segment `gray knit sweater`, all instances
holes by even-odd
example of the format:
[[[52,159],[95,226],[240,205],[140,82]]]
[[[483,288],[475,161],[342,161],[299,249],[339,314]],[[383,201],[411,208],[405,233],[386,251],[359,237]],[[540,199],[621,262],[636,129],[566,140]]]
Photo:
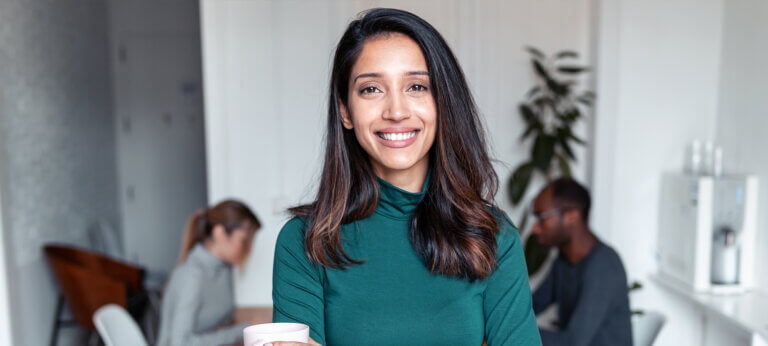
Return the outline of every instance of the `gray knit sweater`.
[[[247,324],[230,326],[234,312],[234,297],[231,266],[214,256],[198,243],[189,254],[185,262],[176,268],[172,273],[163,298],[158,346],[195,345],[215,345],[230,344],[242,342],[242,331]]]

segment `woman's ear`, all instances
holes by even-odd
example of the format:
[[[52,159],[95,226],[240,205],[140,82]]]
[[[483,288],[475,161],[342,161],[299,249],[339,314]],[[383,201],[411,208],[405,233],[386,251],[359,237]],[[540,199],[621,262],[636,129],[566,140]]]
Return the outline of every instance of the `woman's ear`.
[[[215,242],[220,243],[227,240],[228,239],[228,235],[224,226],[220,224],[217,224],[213,227],[211,236]]]
[[[349,130],[353,129],[353,124],[349,115],[347,108],[341,100],[338,101],[342,124],[345,128]]]

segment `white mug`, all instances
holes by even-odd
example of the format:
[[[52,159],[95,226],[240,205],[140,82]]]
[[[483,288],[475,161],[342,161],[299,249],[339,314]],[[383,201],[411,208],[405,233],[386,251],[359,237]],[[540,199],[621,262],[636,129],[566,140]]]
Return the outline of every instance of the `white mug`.
[[[277,341],[288,341],[309,343],[309,328],[307,325],[298,323],[266,323],[247,327],[243,330],[244,340],[244,346],[262,346],[266,343]]]

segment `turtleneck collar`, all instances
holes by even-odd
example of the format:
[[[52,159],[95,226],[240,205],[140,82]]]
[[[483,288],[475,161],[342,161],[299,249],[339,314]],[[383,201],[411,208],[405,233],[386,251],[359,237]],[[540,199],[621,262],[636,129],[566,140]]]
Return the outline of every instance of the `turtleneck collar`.
[[[229,267],[227,263],[210,253],[201,243],[197,243],[193,248],[188,256],[188,260],[192,260],[201,265],[208,270],[214,272],[219,269]]]
[[[379,202],[376,209],[377,213],[393,218],[409,220],[413,212],[424,196],[426,192],[430,177],[431,168],[427,173],[421,192],[417,193],[409,192],[399,188],[378,177],[377,178],[379,185]]]

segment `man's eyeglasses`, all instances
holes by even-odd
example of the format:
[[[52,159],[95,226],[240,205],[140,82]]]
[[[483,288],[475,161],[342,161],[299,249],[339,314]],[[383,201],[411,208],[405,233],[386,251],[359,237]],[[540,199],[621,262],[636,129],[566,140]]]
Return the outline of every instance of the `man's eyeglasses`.
[[[531,214],[534,218],[536,222],[539,222],[547,219],[555,215],[560,215],[565,212],[571,210],[576,209],[578,208],[572,207],[564,207],[560,208],[553,208],[542,212],[536,213],[538,212],[531,212]]]

